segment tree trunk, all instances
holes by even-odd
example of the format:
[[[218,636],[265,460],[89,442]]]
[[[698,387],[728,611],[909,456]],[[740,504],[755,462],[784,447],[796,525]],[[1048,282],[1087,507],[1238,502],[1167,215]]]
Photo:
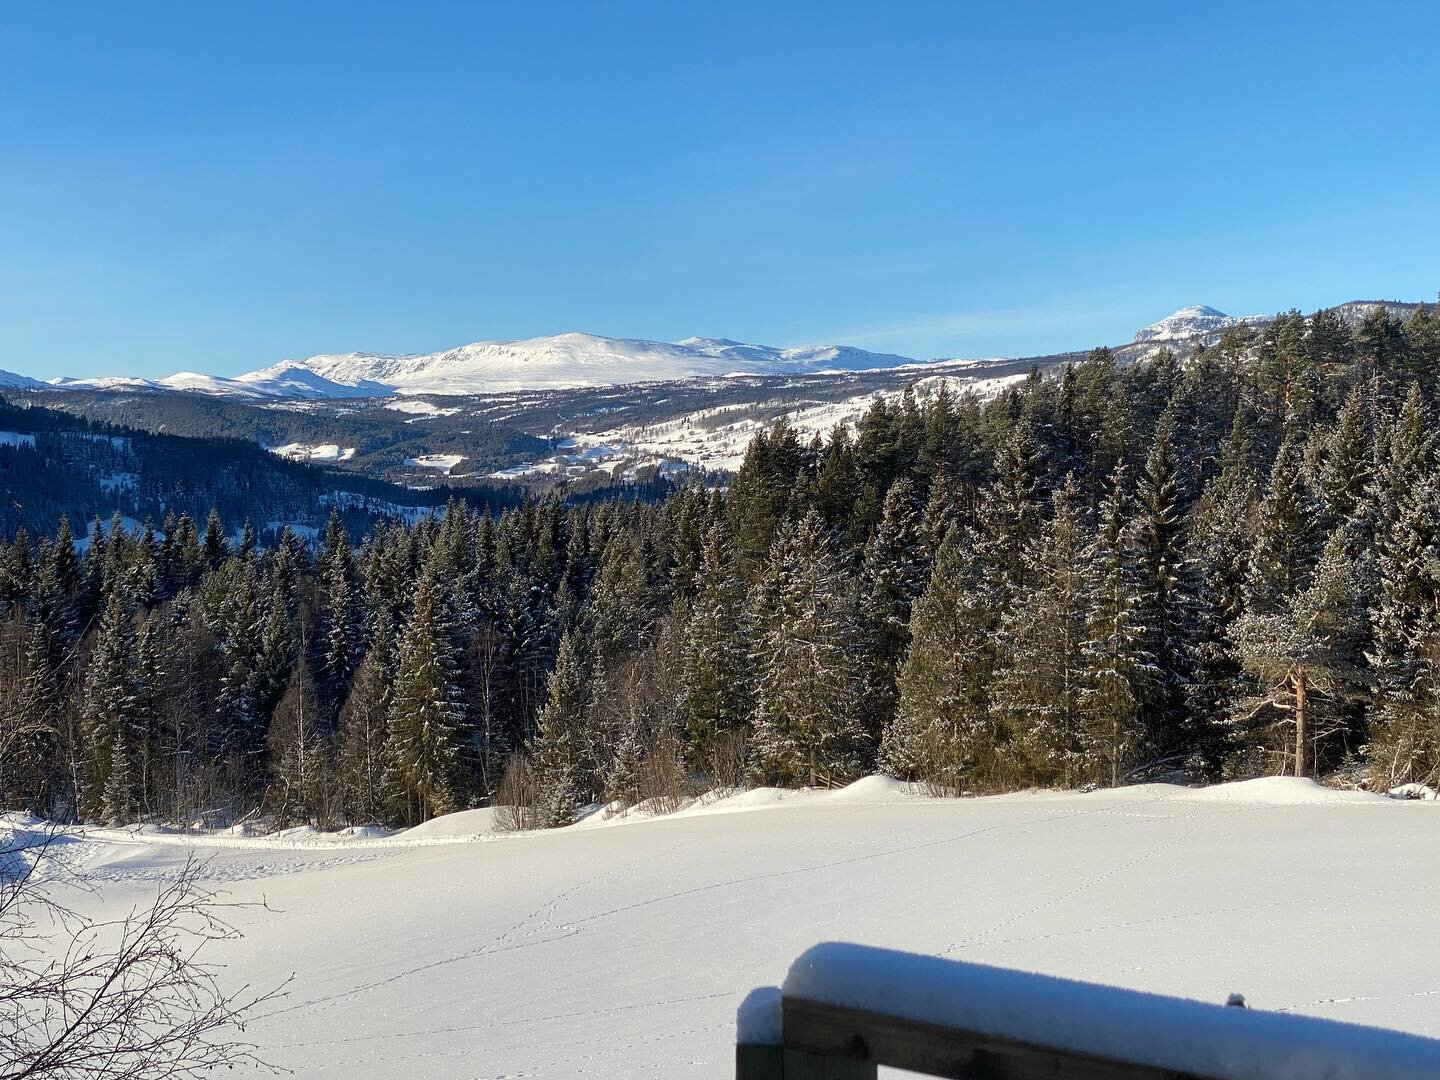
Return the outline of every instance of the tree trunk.
[[[1302,777],[1306,775],[1305,747],[1306,733],[1306,706],[1307,674],[1304,668],[1294,670],[1291,677],[1294,689],[1296,741],[1295,748],[1295,777]]]

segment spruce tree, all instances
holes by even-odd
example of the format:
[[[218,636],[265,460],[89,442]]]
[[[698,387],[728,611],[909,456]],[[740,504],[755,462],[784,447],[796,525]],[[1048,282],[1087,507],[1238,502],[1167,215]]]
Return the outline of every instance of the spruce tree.
[[[773,607],[766,611],[759,641],[753,760],[756,777],[768,783],[834,786],[855,778],[862,769],[867,749],[857,710],[863,680],[861,634],[854,600],[817,512],[790,528],[775,545],[767,572]]]
[[[867,550],[862,575],[862,612],[869,642],[870,670],[868,674],[867,719],[876,737],[888,725],[896,707],[896,677],[909,645],[911,609],[923,590],[929,569],[929,556],[923,532],[921,509],[910,481],[903,479],[895,481],[885,499],[881,524]]]
[[[747,728],[752,710],[752,682],[749,653],[750,623],[737,566],[724,525],[716,525],[707,533],[696,581],[697,594],[687,619],[682,644],[680,714],[693,767],[704,769],[720,735]]]
[[[898,701],[896,713],[882,740],[880,763],[885,772],[902,779],[923,781],[944,792],[958,794],[966,784],[989,787],[996,779],[997,734],[991,717],[990,696],[995,659],[995,627],[998,614],[980,588],[973,557],[974,537],[954,529],[940,547],[926,589],[914,606],[911,623],[911,645],[897,679]]]
[[[591,702],[591,670],[574,638],[567,633],[561,640],[554,668],[549,678],[546,703],[539,716],[530,752],[536,799],[535,822],[542,828],[562,827],[572,823],[580,800],[578,774],[581,764],[578,744],[581,726]]]
[[[1036,585],[1002,621],[1000,639],[1001,662],[993,692],[994,709],[1009,736],[1013,752],[1011,764],[1017,777],[1033,782],[1071,784],[1086,772],[1082,743],[1086,621],[1090,605],[1085,554],[1091,538],[1074,474],[1054,494],[1054,513],[1025,554],[1027,578]]]
[[[1141,745],[1140,706],[1153,673],[1153,659],[1145,648],[1145,629],[1140,622],[1143,601],[1135,536],[1134,505],[1128,490],[1129,478],[1122,464],[1112,476],[1095,537],[1085,553],[1088,604],[1082,653],[1085,668],[1081,701],[1081,749],[1091,773],[1114,787],[1135,761]]]
[[[119,592],[112,590],[106,599],[85,676],[81,715],[87,762],[86,777],[82,807],[89,818],[121,823],[131,818],[138,803],[137,778],[134,766],[136,694],[133,678],[134,637],[131,617]]]
[[[1167,419],[1161,421],[1138,483],[1136,540],[1140,601],[1136,623],[1143,628],[1142,649],[1153,659],[1153,678],[1147,680],[1139,714],[1145,733],[1145,755],[1151,759],[1170,760],[1185,750],[1192,734],[1187,699],[1193,664],[1193,646],[1200,632],[1194,570],[1185,553],[1183,516]]]
[[[402,818],[408,822],[422,821],[458,808],[458,760],[464,715],[461,699],[456,652],[451,637],[452,630],[442,586],[427,572],[416,586],[413,608],[399,645],[394,694],[390,712],[389,739],[391,756],[387,784]]]
[[[1256,517],[1256,535],[1246,587],[1247,608],[1261,612],[1275,611],[1306,586],[1317,553],[1317,507],[1304,482],[1300,451],[1295,437],[1287,437],[1277,453],[1265,495],[1259,506]]]

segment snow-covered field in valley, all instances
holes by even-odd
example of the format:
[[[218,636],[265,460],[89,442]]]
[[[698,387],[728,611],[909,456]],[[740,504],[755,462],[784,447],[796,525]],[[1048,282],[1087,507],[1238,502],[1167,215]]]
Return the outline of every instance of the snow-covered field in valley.
[[[248,1031],[270,1060],[307,1077],[721,1077],[733,1074],[734,1008],[753,986],[779,984],[793,958],[820,940],[847,940],[1215,1001],[1239,991],[1255,1006],[1440,1035],[1440,985],[1432,945],[1440,936],[1437,804],[1323,790],[1306,781],[1273,779],[1200,790],[1150,786],[1087,794],[1033,793],[981,799],[934,800],[875,777],[834,793],[751,792],[667,818],[582,825],[554,833],[496,837],[488,810],[432,821],[413,836],[202,840],[93,831],[83,853],[101,892],[81,905],[93,914],[117,915],[178,872],[193,848],[209,860],[205,878],[236,901],[267,899],[270,909],[240,912],[246,939],[217,950],[231,980],[265,986],[296,974],[286,997],[270,1005]]]

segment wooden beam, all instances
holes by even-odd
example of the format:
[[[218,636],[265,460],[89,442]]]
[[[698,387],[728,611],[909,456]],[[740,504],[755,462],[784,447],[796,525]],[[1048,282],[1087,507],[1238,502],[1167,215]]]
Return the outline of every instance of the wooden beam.
[[[792,1080],[788,1055],[794,1050],[836,1061],[868,1065],[872,1071],[881,1065],[954,1080],[1202,1080],[1206,1078],[1145,1065],[1103,1059],[1065,1049],[1013,1041],[896,1017],[787,997],[783,1001],[786,1056],[785,1080]],[[812,1072],[797,1074],[806,1080],[856,1075]]]

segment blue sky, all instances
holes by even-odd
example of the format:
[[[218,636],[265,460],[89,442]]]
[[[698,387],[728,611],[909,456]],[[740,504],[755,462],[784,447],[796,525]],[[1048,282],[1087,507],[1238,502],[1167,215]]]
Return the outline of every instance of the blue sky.
[[[426,351],[484,338],[519,338],[571,330],[670,340],[695,334],[783,344],[837,340],[920,357],[1029,354],[1119,340],[1178,306],[1204,302],[1234,313],[1313,307],[1359,297],[1433,299],[1440,284],[1439,4],[1073,4],[666,4],[346,3],[9,4],[0,9],[0,367],[41,377],[202,370],[230,374],[326,350]]]

